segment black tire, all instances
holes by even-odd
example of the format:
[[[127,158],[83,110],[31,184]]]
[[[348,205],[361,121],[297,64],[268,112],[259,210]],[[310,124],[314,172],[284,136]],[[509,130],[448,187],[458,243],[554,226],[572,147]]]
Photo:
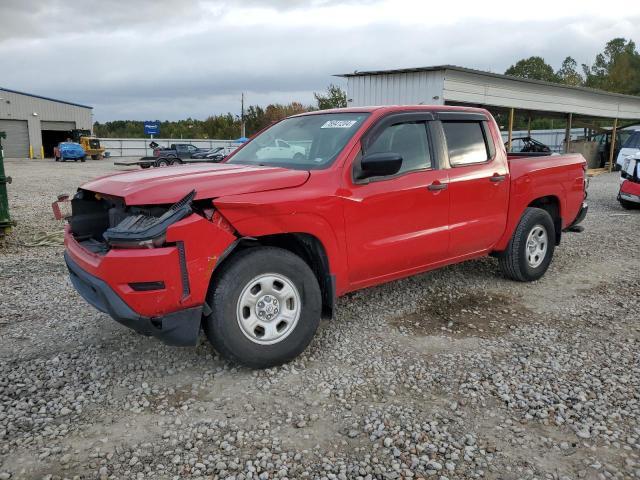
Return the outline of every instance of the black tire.
[[[142,164],[140,165],[142,169],[147,169],[151,167],[151,165],[149,164]]]
[[[523,282],[535,281],[543,276],[551,263],[555,247],[555,228],[553,220],[547,211],[537,208],[527,208],[521,218],[507,248],[499,257],[500,266],[504,274],[510,279]],[[538,265],[532,266],[528,259],[527,243],[529,236],[536,227],[542,227],[546,232],[546,249],[543,257]]]
[[[100,156],[96,154],[95,155],[91,155],[91,159],[94,160],[98,160]]]
[[[319,325],[322,305],[321,294],[317,279],[308,265],[298,256],[286,250],[272,247],[257,247],[244,250],[227,260],[214,277],[207,298],[213,313],[203,318],[203,327],[210,342],[221,355],[230,361],[253,368],[267,368],[287,362],[299,355],[310,343]],[[240,297],[251,282],[261,275],[270,273],[286,277],[296,288],[300,298],[300,314],[290,333],[276,343],[266,345],[253,342],[242,329],[237,315]]]
[[[183,164],[183,161],[179,158],[175,158],[174,160],[173,158],[172,165],[179,165]]]
[[[59,162],[60,161],[60,157],[55,157],[55,162]]]
[[[171,165],[171,160],[167,158],[161,158],[156,161],[155,164],[156,167],[166,167]]]
[[[85,162],[87,157],[85,156],[86,157],[83,157],[79,160],[83,163]]]

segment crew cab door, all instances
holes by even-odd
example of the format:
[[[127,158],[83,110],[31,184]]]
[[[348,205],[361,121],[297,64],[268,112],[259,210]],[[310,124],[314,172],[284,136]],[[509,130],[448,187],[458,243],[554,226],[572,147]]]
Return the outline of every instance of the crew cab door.
[[[503,235],[506,227],[508,209],[510,180],[506,157],[502,148],[496,148],[496,140],[499,136],[494,123],[490,121],[481,113],[443,112],[438,114],[444,135],[449,166],[450,224],[450,240],[449,257],[454,258],[491,249]]]
[[[411,273],[445,258],[448,250],[448,229],[449,199],[447,171],[439,166],[439,143],[434,141],[431,132],[432,115],[425,113],[403,113],[385,117],[369,131],[361,141],[362,150],[347,167],[344,178],[344,209],[350,282],[353,287],[361,287],[384,279]],[[399,172],[390,176],[358,180],[362,154],[393,152],[402,156],[402,165]]]

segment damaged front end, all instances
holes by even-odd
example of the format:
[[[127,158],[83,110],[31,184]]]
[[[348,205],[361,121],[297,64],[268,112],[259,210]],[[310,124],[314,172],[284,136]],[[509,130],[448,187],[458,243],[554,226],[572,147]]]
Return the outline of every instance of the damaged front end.
[[[173,205],[128,205],[120,198],[80,189],[71,201],[72,214],[68,219],[65,238],[66,251],[65,256],[73,284],[81,295],[96,308],[111,315],[115,320],[145,335],[153,335],[172,345],[193,345],[197,340],[202,312],[212,272],[225,249],[237,239],[233,229],[215,210],[211,200],[194,200],[197,194],[193,190]]]

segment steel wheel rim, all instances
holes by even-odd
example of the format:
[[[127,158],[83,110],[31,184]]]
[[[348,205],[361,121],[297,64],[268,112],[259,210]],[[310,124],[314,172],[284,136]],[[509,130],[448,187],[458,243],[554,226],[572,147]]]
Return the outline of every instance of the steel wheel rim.
[[[527,238],[526,247],[526,253],[527,263],[533,268],[539,267],[545,259],[548,248],[548,236],[546,228],[538,223],[531,230]]]
[[[238,325],[245,336],[252,342],[263,345],[271,345],[282,341],[292,333],[299,320],[302,306],[299,293],[293,282],[284,275],[273,273],[268,273],[257,276],[247,283],[239,296],[236,313]]]

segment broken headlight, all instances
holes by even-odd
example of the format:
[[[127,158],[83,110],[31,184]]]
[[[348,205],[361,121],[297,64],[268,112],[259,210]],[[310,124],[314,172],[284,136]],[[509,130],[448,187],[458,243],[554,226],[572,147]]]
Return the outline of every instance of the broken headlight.
[[[104,232],[103,237],[111,247],[120,248],[149,248],[160,247],[165,243],[166,231],[169,226],[191,214],[192,210],[191,204],[196,194],[196,190],[192,190],[189,194],[173,205],[159,217],[143,214],[130,215],[121,220],[116,226],[109,228]]]

